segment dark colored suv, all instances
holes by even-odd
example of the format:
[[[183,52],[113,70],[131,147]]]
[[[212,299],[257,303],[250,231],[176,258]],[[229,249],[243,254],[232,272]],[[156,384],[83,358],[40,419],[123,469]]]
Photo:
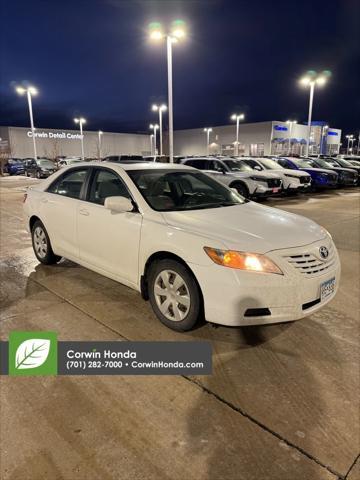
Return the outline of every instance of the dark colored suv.
[[[47,159],[42,158],[38,159],[27,159],[25,162],[25,175],[29,177],[30,176],[38,178],[46,178],[57,170],[55,164],[51,161]]]

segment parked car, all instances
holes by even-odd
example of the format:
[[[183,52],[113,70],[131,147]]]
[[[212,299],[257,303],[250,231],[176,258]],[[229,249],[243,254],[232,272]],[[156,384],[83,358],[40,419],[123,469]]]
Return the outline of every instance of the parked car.
[[[10,175],[23,175],[24,173],[24,165],[23,161],[17,158],[9,158],[6,163],[5,166],[4,171]]]
[[[213,176],[219,181],[230,187],[235,189],[245,198],[255,197],[262,198],[267,197],[281,192],[282,183],[280,177],[274,174],[266,172],[258,172],[254,170],[242,160],[224,157],[221,158],[207,157],[201,158],[185,158],[181,160],[182,164],[196,168],[205,172]]]
[[[244,158],[244,160],[248,165],[256,170],[261,171],[270,171],[274,173],[280,177],[282,181],[282,188],[285,193],[296,193],[309,190],[311,185],[311,179],[310,175],[306,172],[299,172],[289,169],[284,168],[272,159],[266,158]]]
[[[354,170],[347,168],[337,166],[331,159],[315,158],[310,159],[316,168],[326,169],[331,170],[338,173],[338,186],[353,186],[357,184],[358,178],[358,174]]]
[[[357,179],[357,184],[360,184],[360,166],[359,164],[355,164],[355,165],[347,160],[340,158],[331,158],[327,157],[325,160],[329,161],[332,165],[342,167],[348,169],[350,169],[356,172],[358,176]]]
[[[334,188],[337,186],[338,180],[338,174],[330,170],[326,169],[322,169],[313,167],[312,159],[304,159],[289,157],[282,157],[278,158],[272,158],[280,165],[285,168],[295,170],[304,171],[311,175],[311,185],[313,189]]]
[[[128,163],[140,162],[144,161],[144,157],[140,155],[112,155],[104,158],[103,161],[113,162],[120,163]]]
[[[42,264],[54,264],[64,257],[139,291],[145,299],[149,299],[154,312],[162,323],[175,330],[184,331],[193,328],[203,315],[208,322],[234,326],[282,322],[299,319],[314,313],[328,303],[335,295],[340,279],[340,265],[338,253],[329,233],[310,219],[249,201],[203,172],[183,165],[154,163],[122,164],[108,162],[103,164],[84,164],[59,170],[54,176],[28,189],[24,199],[24,210],[27,228],[31,233],[34,253]]]
[[[55,164],[51,161],[47,159],[42,158],[38,159],[29,159],[25,161],[25,175],[29,177],[46,178],[57,170]]]
[[[58,167],[61,168],[65,166],[73,165],[77,163],[81,163],[82,161],[81,157],[66,157],[59,160],[58,161]]]

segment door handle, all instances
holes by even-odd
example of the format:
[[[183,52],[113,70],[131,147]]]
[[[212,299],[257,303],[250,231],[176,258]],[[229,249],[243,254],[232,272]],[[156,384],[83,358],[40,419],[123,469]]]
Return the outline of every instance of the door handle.
[[[89,216],[90,214],[88,210],[84,209],[80,209],[79,212],[79,214],[86,216]]]

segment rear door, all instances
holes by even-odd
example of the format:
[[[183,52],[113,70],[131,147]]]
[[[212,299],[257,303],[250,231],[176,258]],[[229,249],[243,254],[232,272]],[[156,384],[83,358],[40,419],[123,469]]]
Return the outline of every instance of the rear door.
[[[77,259],[79,256],[79,251],[77,235],[77,210],[85,190],[85,185],[90,171],[89,167],[79,167],[68,170],[51,184],[47,190],[40,197],[40,217],[44,224],[47,230],[55,253],[71,259]]]
[[[79,205],[78,212],[78,235],[81,260],[119,278],[126,284],[138,285],[138,260],[140,237],[142,221],[142,216],[138,211],[121,213],[112,212],[104,207],[105,198],[113,196],[123,196],[133,200],[123,180],[117,172],[105,167],[94,168],[88,187],[86,197]]]

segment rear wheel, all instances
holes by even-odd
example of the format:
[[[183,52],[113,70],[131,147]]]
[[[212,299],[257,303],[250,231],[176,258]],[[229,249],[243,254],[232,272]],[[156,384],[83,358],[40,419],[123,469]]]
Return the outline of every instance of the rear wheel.
[[[48,265],[57,263],[62,257],[55,255],[52,249],[49,237],[47,232],[44,226],[40,220],[37,220],[34,224],[32,228],[32,243],[34,252],[38,260],[42,263]]]
[[[199,319],[201,308],[201,298],[199,288],[193,276],[185,266],[176,260],[168,259],[156,261],[150,266],[148,278],[148,289],[150,302],[154,312],[161,322],[170,328],[179,331],[186,331],[192,329]]]
[[[249,198],[249,191],[247,187],[247,186],[241,183],[238,182],[232,185],[231,186],[231,187],[236,189],[239,194],[245,198]]]

